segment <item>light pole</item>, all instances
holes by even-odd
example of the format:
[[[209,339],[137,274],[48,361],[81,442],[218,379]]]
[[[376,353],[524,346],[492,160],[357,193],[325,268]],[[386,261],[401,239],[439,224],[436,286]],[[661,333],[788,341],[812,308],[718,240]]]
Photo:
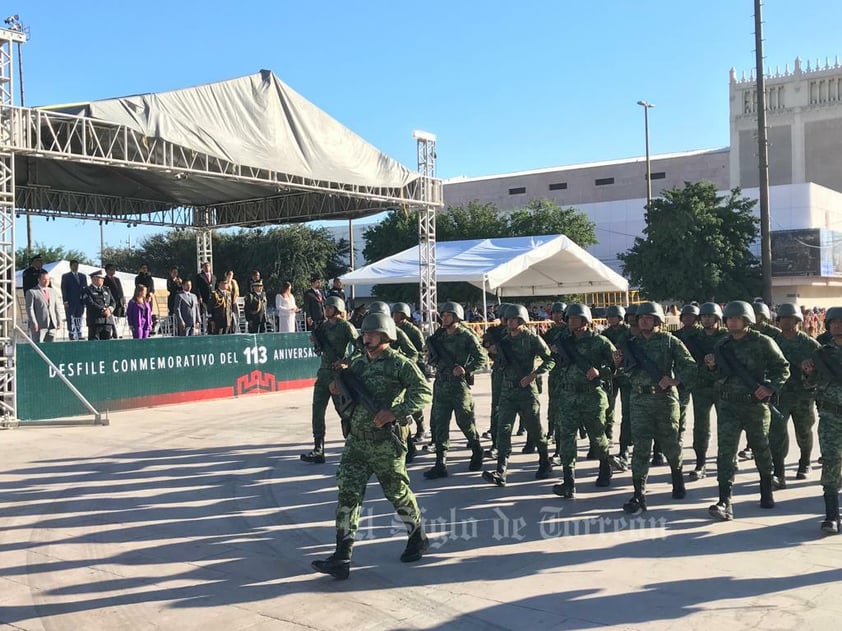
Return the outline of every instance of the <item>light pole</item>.
[[[644,108],[645,139],[646,162],[647,206],[647,210],[651,204],[652,198],[651,175],[650,150],[649,143],[648,110],[654,106],[654,105],[646,101],[641,100],[636,103]]]

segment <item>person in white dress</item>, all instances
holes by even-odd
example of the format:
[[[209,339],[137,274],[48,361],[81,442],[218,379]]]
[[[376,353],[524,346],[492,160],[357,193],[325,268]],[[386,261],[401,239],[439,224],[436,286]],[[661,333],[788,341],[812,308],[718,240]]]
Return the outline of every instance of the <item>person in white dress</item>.
[[[278,332],[296,332],[296,327],[295,322],[297,313],[301,310],[296,305],[295,299],[292,293],[292,288],[291,283],[287,281],[282,284],[281,291],[276,297],[276,310],[279,320]]]

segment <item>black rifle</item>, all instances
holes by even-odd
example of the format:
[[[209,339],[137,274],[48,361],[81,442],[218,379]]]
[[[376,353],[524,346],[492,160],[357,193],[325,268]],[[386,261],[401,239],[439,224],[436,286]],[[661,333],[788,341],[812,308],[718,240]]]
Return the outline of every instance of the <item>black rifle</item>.
[[[427,346],[429,358],[429,363],[435,367],[438,373],[440,366],[450,371],[441,373],[452,377],[452,371],[455,366],[460,365],[455,360],[451,352],[442,346],[438,338],[442,333],[436,332],[427,339]],[[474,375],[466,370],[463,378],[468,386],[474,386]]]
[[[679,337],[677,334],[676,337],[682,341],[697,364],[701,366],[704,362],[705,351],[700,346],[692,333],[690,333],[686,339]]]
[[[356,407],[361,404],[373,417],[383,409],[371,395],[362,380],[348,368],[337,371],[336,382],[340,391],[338,409],[342,424],[343,436],[347,438],[351,428],[351,420]],[[392,422],[386,430],[390,432],[390,438],[401,451],[406,448],[401,439],[396,432],[396,423]]]
[[[638,346],[636,341],[632,338],[628,338],[621,347],[624,359],[624,369],[629,370],[638,366],[654,380],[657,384],[666,376],[651,359]]]
[[[815,351],[813,359],[817,369],[820,374],[826,377],[831,381],[842,382],[842,372],[836,357],[837,351],[832,345],[824,345]]]
[[[762,386],[770,388],[769,384],[761,384],[758,380],[753,377],[744,364],[742,364],[728,345],[731,341],[726,341],[716,346],[715,351],[716,362],[721,368],[723,373],[727,376],[733,375],[737,376],[750,391],[752,398],[757,389]],[[764,401],[768,403],[771,413],[777,416],[781,416],[780,412],[774,404],[771,396]]]
[[[321,322],[311,332],[313,343],[314,352],[319,356],[330,350],[330,345],[322,329],[323,321]]]

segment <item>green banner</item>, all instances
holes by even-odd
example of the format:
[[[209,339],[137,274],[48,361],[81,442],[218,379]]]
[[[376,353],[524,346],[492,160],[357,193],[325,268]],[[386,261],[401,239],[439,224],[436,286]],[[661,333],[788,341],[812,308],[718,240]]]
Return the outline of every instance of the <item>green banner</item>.
[[[144,340],[81,341],[43,344],[39,347],[99,412],[216,398],[236,397],[256,393],[306,387],[314,382],[320,359],[313,353],[307,333],[271,333],[267,334],[152,338]],[[48,365],[25,343],[17,346],[17,405],[19,420],[39,420],[86,414],[87,410]]]

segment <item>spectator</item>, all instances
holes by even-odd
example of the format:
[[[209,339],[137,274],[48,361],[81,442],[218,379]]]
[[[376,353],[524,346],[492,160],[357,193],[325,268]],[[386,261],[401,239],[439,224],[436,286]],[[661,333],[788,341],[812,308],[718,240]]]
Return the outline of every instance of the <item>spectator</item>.
[[[256,269],[255,269],[251,271],[250,284],[262,280],[260,271]]]
[[[199,303],[202,313],[209,315],[210,302],[210,298],[217,284],[217,280],[215,276],[212,272],[210,262],[206,261],[201,264],[201,270],[197,275],[193,284],[193,291],[199,299]]]
[[[142,285],[146,287],[147,291],[148,301],[151,301],[151,297],[155,294],[154,282],[153,278],[149,272],[148,265],[144,262],[139,269],[139,273],[135,279],[135,286]],[[108,267],[106,267],[106,273],[108,273]]]
[[[294,295],[292,293],[292,284],[286,280],[282,285],[280,293],[276,297],[275,303],[279,321],[278,328],[278,332],[296,332],[296,314],[301,310],[297,307]]]
[[[115,328],[113,316],[116,303],[108,288],[104,286],[105,274],[101,269],[90,274],[91,284],[86,287],[84,298],[86,309],[88,336],[88,340],[108,340],[114,337]]]
[[[228,284],[228,289],[230,296],[232,315],[232,327],[229,332],[234,332],[239,331],[239,306],[240,290],[239,285],[234,276],[234,272],[230,270],[225,273],[225,279]]]
[[[32,339],[38,343],[53,342],[55,335],[55,331],[61,329],[61,319],[58,308],[61,299],[57,292],[49,286],[49,273],[41,268],[38,278],[38,285],[25,293],[25,303],[27,316],[29,323],[29,332]]]
[[[303,299],[304,304],[303,306],[308,330],[313,330],[325,319],[324,310],[324,296],[321,290],[321,278],[317,275],[311,276],[311,286],[308,290],[304,292]]]
[[[70,261],[70,271],[62,275],[61,282],[61,290],[70,339],[75,340],[81,339],[81,325],[85,310],[83,295],[88,282],[85,275],[78,272],[79,262],[75,259]]]
[[[247,323],[249,333],[265,333],[267,320],[267,299],[263,287],[263,281],[259,280],[251,282],[251,290],[245,298],[244,305],[245,316]]]
[[[368,308],[366,304],[362,303],[354,308],[352,313],[349,319],[350,324],[352,324],[355,328],[360,329],[362,325],[363,320],[367,314]]]
[[[227,281],[223,279],[218,282],[218,288],[210,296],[208,310],[209,308],[208,334],[224,334],[232,332],[232,319],[230,294],[228,290]]]
[[[116,266],[110,263],[105,266],[105,278],[104,285],[110,292],[115,301],[114,314],[114,318],[122,318],[126,316],[126,299],[120,278],[116,276]],[[119,338],[117,331],[116,320],[113,325],[112,338]]]
[[[168,292],[167,305],[168,311],[168,315],[171,316],[175,314],[176,299],[177,295],[182,291],[184,280],[180,278],[178,266],[173,266],[170,269],[166,287]]]
[[[328,290],[327,295],[328,297],[333,296],[337,297],[347,304],[346,295],[344,291],[343,286],[341,281],[338,277],[333,279],[332,287]]]
[[[180,290],[176,296],[175,309],[176,331],[176,335],[181,336],[190,336],[199,334],[201,331],[201,314],[198,296],[192,293],[192,283],[190,279],[185,279]]]
[[[126,311],[126,318],[134,339],[145,339],[149,338],[152,328],[152,310],[151,305],[147,298],[147,290],[145,285],[136,285],[133,297],[128,303]]]
[[[22,274],[22,285],[24,296],[31,289],[38,287],[39,283],[39,278],[43,265],[43,255],[37,254],[30,259],[30,267],[25,269]]]

